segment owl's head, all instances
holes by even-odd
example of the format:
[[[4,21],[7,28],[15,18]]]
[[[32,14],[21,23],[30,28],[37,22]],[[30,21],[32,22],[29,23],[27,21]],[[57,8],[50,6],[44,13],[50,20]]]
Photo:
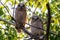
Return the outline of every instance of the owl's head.
[[[35,21],[39,19],[40,18],[36,15],[34,15],[33,17],[32,15],[32,20]]]
[[[21,3],[18,4],[16,9],[20,10],[21,11],[26,10],[25,4]]]

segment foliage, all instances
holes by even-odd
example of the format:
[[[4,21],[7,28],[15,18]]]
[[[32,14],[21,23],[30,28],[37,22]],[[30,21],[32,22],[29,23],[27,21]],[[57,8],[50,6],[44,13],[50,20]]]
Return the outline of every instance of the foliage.
[[[15,0],[5,0],[4,2],[2,0],[0,2],[2,1],[2,2],[7,8],[9,12],[9,13],[7,11],[3,5],[1,5],[1,3],[0,3],[0,16],[2,19],[6,19],[8,21],[12,22],[13,21],[10,15],[9,15],[9,13],[12,15],[12,13],[13,11],[11,11],[12,10],[12,8],[14,5],[17,5],[19,2],[24,2],[27,8],[27,15],[28,15],[28,18],[30,20],[30,16],[32,15],[35,8],[36,8],[36,11],[35,12],[36,15],[40,16],[40,17],[42,17],[44,23],[44,21],[47,21],[47,16],[46,15],[47,15],[47,8],[46,8],[46,5],[49,2],[50,5],[50,9],[52,9],[50,10],[51,11],[51,16],[52,16],[51,21],[53,21],[53,22],[51,22],[51,25],[50,25],[50,31],[54,31],[54,32],[56,35],[52,34],[49,35],[50,38],[49,39],[51,40],[59,40],[60,39],[60,36],[59,35],[60,35],[60,12],[59,11],[60,11],[60,1],[59,0],[27,0],[26,2],[25,0],[20,0],[18,1],[16,0],[16,4],[15,4]],[[15,26],[11,25],[4,22],[3,21],[0,21],[0,40],[17,40],[18,39],[18,36],[19,34],[16,32],[15,28],[13,28]],[[28,35],[25,35],[25,33],[22,32],[22,33],[21,32],[19,37],[22,39]],[[46,24],[44,24],[44,29],[46,29]],[[40,4],[38,5],[38,3]],[[9,4],[7,5],[7,4]],[[38,5],[38,6],[37,6]],[[37,8],[36,7],[37,7]],[[2,29],[3,28],[3,29]]]

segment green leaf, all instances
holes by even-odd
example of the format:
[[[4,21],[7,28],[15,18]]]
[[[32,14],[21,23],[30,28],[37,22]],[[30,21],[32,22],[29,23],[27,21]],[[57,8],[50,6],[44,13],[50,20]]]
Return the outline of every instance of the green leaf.
[[[4,8],[0,7],[0,16],[2,16],[4,14],[3,9]]]

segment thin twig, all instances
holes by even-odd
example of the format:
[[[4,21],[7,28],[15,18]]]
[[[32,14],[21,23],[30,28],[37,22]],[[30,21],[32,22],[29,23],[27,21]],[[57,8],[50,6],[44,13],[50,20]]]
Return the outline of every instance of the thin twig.
[[[1,2],[0,2],[5,8],[12,19],[12,20],[16,21],[15,20],[10,14],[8,10],[5,5]]]
[[[39,1],[34,11],[31,11],[29,8],[30,12],[32,12],[34,16],[36,10],[40,3]],[[28,9],[28,8],[27,7],[27,9]]]
[[[39,1],[33,13],[34,16],[36,10],[40,3]]]
[[[4,28],[0,28],[0,29],[7,30]]]
[[[5,5],[1,2],[0,2],[5,8],[9,14],[11,16],[8,10]]]
[[[7,23],[15,26],[15,24],[11,22],[9,22],[4,19],[0,18],[0,21],[3,21]]]

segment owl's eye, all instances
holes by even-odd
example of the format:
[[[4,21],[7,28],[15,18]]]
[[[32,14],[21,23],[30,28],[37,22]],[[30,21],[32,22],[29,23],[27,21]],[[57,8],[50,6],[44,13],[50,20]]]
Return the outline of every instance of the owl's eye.
[[[26,6],[24,5],[24,3],[22,7]]]
[[[20,6],[19,4],[18,6]]]
[[[32,17],[33,20],[38,20],[40,18],[36,17]]]

